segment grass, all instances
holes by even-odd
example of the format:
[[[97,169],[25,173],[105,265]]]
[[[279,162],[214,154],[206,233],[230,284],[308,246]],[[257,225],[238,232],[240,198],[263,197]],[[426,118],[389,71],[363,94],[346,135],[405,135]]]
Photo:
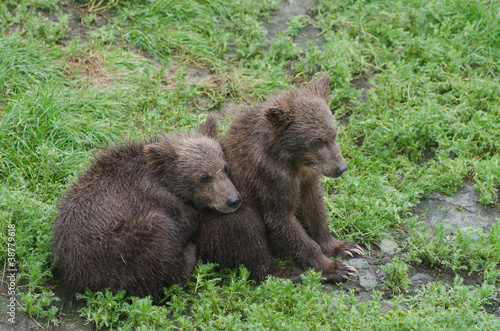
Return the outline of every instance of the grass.
[[[124,300],[124,293],[93,293],[89,291],[80,297],[87,299],[88,306],[80,312],[89,321],[95,322],[98,327],[115,327],[119,329],[154,329],[160,327],[170,328],[211,330],[222,329],[267,330],[271,329],[288,330],[310,329],[319,330],[342,330],[346,329],[363,330],[369,329],[388,330],[432,329],[439,325],[439,329],[468,330],[472,327],[482,329],[500,325],[495,317],[484,312],[482,307],[492,301],[496,294],[494,286],[485,284],[479,290],[479,296],[472,293],[471,288],[462,284],[462,280],[458,276],[451,288],[441,283],[432,284],[430,288],[423,287],[416,296],[409,298],[399,298],[395,296],[389,300],[383,300],[380,292],[373,291],[370,300],[362,301],[356,298],[354,292],[323,293],[319,274],[308,272],[303,275],[301,286],[275,278],[270,278],[255,289],[247,280],[249,273],[243,268],[214,278],[211,265],[201,265],[195,272],[196,282],[189,283],[185,290],[175,287],[166,291],[168,301],[165,306],[153,306],[150,298]]]
[[[440,225],[432,232],[416,221],[411,211],[423,195],[437,190],[450,196],[465,181],[474,183],[484,206],[497,205],[500,182],[500,62],[500,6],[496,1],[435,0],[318,1],[305,15],[293,16],[275,37],[267,34],[266,24],[281,3],[272,0],[206,1],[69,1],[69,8],[55,0],[9,0],[0,2],[0,263],[7,261],[8,226],[14,223],[18,287],[25,311],[35,317],[44,317],[47,324],[60,322],[52,284],[50,235],[58,198],[72,180],[84,169],[97,150],[122,140],[142,138],[160,132],[184,131],[197,127],[205,115],[229,100],[236,104],[255,104],[277,91],[301,85],[323,69],[331,74],[330,106],[336,119],[349,124],[340,127],[339,140],[350,169],[339,180],[323,179],[330,229],[338,237],[369,245],[380,240],[382,232],[407,227],[410,235],[403,254],[386,265],[388,287],[405,292],[407,285],[407,264],[445,268],[458,275],[473,274],[482,282],[478,287],[465,286],[458,277],[453,284],[434,283],[415,294],[389,300],[374,291],[371,302],[358,299],[353,294],[337,290],[325,294],[317,274],[307,273],[301,286],[271,278],[258,287],[248,283],[245,270],[214,274],[210,265],[198,266],[194,281],[185,288],[167,289],[165,305],[154,306],[149,299],[125,298],[119,294],[86,292],[82,317],[98,326],[128,329],[162,327],[222,329],[405,329],[495,329],[499,320],[485,311],[495,302],[499,276],[498,223],[487,233],[456,229],[452,231]],[[364,76],[374,86],[363,93],[350,82]],[[84,26],[73,19],[70,7],[85,7]],[[298,35],[303,27],[319,32],[317,37],[302,43]],[[75,22],[89,34],[76,36]],[[107,19],[98,18],[103,9]]]
[[[385,283],[389,289],[395,293],[407,293],[409,286],[412,282],[408,277],[408,268],[406,264],[403,260],[396,256],[391,262],[385,265],[381,268],[386,274]]]
[[[500,243],[498,239],[500,235],[500,220],[499,218],[488,233],[483,233],[482,229],[464,228],[466,229],[453,228],[446,226],[442,223],[438,223],[432,235],[425,225],[417,222],[413,219],[409,221],[410,232],[410,236],[405,244],[407,249],[405,256],[407,261],[417,263],[423,263],[432,266],[436,265],[448,268],[454,271],[464,270],[469,274],[481,272],[485,280],[491,284],[496,284],[499,275],[498,264],[500,261]]]

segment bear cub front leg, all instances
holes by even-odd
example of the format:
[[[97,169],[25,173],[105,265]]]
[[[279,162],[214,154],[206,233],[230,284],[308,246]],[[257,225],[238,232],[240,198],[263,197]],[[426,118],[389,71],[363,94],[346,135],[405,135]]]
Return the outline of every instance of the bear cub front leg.
[[[312,172],[304,176],[301,185],[301,203],[297,211],[297,217],[309,236],[319,244],[323,253],[327,256],[332,257],[339,257],[346,258],[364,254],[364,250],[360,247],[352,242],[336,240],[330,233],[327,221],[325,200],[323,196],[321,184],[317,175]]]

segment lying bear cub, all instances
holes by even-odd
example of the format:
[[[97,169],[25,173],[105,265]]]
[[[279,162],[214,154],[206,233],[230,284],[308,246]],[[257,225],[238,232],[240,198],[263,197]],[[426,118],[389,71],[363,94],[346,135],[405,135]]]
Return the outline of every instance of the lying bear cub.
[[[201,126],[199,132],[182,135],[158,137],[148,142],[128,143],[105,151],[99,155],[90,167],[70,188],[61,199],[52,237],[56,265],[62,272],[69,288],[76,293],[87,288],[97,291],[107,288],[114,292],[126,290],[128,294],[142,297],[149,295],[158,302],[162,287],[177,284],[184,284],[188,281],[196,262],[196,249],[192,241],[199,224],[199,209],[211,209],[220,213],[230,213],[238,209],[241,203],[240,195],[228,177],[229,168],[217,139],[217,121],[211,116]]]

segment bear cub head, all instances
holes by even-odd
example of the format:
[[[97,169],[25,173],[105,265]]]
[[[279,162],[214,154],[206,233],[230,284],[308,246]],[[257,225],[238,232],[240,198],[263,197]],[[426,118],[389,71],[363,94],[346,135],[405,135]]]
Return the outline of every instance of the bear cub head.
[[[328,106],[329,94],[329,73],[322,73],[310,86],[294,91],[290,91],[279,95],[265,104],[264,113],[274,134],[273,145],[280,147],[273,152],[288,161],[292,161],[297,168],[307,166],[324,176],[337,178],[349,168],[343,157],[339,146],[336,140],[338,129],[334,122],[332,113]]]
[[[201,126],[198,133],[189,134],[183,139],[172,139],[167,136],[154,143],[146,144],[143,148],[143,152],[146,156],[148,162],[160,183],[166,187],[184,202],[193,204],[195,208],[200,209],[208,208],[216,210],[222,213],[234,212],[241,204],[241,197],[229,178],[229,166],[225,160],[225,156],[220,145],[217,141],[217,120],[210,115]]]

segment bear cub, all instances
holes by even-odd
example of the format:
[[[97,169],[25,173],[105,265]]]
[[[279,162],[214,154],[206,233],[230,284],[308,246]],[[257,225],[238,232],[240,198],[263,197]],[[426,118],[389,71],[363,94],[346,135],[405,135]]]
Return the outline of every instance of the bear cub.
[[[357,271],[343,262],[332,260],[328,257],[350,257],[363,254],[363,250],[354,243],[336,240],[330,233],[327,222],[326,209],[319,175],[337,178],[348,169],[336,139],[338,130],[328,105],[329,93],[329,75],[323,72],[310,86],[279,94],[253,109],[249,110],[231,124],[221,143],[231,170],[231,179],[240,193],[244,202],[240,210],[230,214],[203,212],[199,231],[195,240],[200,260],[217,263],[223,268],[234,268],[244,264],[255,281],[263,281],[268,274],[281,276],[274,263],[275,257],[290,257],[297,266],[303,269],[312,268],[321,272],[325,282],[340,282],[353,275]]]
[[[126,290],[128,294],[141,297],[151,295],[155,301],[159,301],[162,287],[177,284],[184,284],[188,281],[196,262],[196,249],[192,241],[199,224],[199,210],[209,208],[221,213],[233,212],[241,205],[241,197],[228,177],[229,169],[220,145],[217,141],[217,121],[209,116],[196,133],[158,137],[149,142],[129,143],[110,149],[100,154],[89,168],[67,191],[60,201],[52,238],[56,266],[61,270],[69,288],[75,293],[88,289],[99,291],[109,287],[112,292]]]

